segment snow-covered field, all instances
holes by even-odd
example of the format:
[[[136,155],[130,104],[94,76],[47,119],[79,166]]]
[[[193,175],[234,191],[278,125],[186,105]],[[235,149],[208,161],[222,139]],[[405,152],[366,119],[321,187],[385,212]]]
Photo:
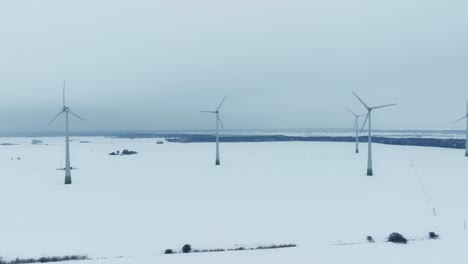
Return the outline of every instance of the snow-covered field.
[[[468,160],[462,150],[395,146],[374,144],[374,177],[365,176],[367,153],[365,145],[361,145],[361,154],[355,154],[353,143],[286,142],[268,143],[234,143],[221,145],[221,167],[214,166],[214,144],[156,144],[154,139],[75,138],[71,145],[72,166],[80,169],[72,171],[73,185],[65,186],[63,171],[57,171],[64,159],[64,138],[41,138],[45,145],[31,145],[28,138],[3,138],[2,142],[20,143],[18,145],[0,146],[0,255],[5,259],[16,257],[40,257],[46,255],[86,254],[93,258],[107,257],[109,259],[84,261],[79,263],[330,263],[467,263],[468,231],[464,231],[464,222],[468,217]],[[161,255],[166,248],[179,249],[188,242],[195,248],[230,248],[238,246],[253,247],[266,244],[297,243],[297,248],[274,250],[180,255]],[[390,232],[399,232],[411,239],[425,238],[430,230],[440,234],[442,239],[435,241],[413,241],[406,245],[383,243],[365,244],[366,235],[372,235],[377,242],[385,241]],[[124,149],[134,150],[140,153],[132,156],[108,156],[110,152]],[[335,245],[341,243],[364,243],[355,245]],[[438,216],[432,215],[434,207]]]

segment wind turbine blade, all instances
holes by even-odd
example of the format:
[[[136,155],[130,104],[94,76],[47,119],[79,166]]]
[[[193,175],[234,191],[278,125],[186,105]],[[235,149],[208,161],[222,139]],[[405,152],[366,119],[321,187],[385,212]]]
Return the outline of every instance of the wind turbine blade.
[[[65,99],[65,81],[64,79],[63,86],[63,107],[65,107],[65,102],[66,104]]]
[[[226,95],[221,102],[216,110],[217,111],[218,111],[224,102],[227,97]]]
[[[216,113],[216,111],[199,111],[202,113]]]
[[[347,109],[353,116],[357,117],[357,115],[348,108]]]
[[[85,121],[85,119],[81,117],[69,110],[68,111],[69,113],[82,120],[83,121]]]
[[[357,118],[354,123],[354,129],[353,127],[354,130],[358,129],[358,125]]]
[[[367,122],[369,117],[369,112],[366,116],[365,120],[362,127],[361,132],[362,133]]]
[[[225,130],[224,126],[219,115],[217,116],[219,117],[217,117],[220,124],[223,130]]]
[[[368,109],[370,108],[364,103],[364,102],[356,93],[352,92],[361,103]]]
[[[60,115],[64,113],[64,112],[62,109],[48,124],[48,126],[56,120]]]
[[[396,103],[392,104],[389,104],[380,106],[372,107],[372,109],[375,109],[387,107],[397,105]]]
[[[466,118],[468,117],[466,116],[463,117],[459,119],[454,122],[453,123],[453,124],[457,123]]]

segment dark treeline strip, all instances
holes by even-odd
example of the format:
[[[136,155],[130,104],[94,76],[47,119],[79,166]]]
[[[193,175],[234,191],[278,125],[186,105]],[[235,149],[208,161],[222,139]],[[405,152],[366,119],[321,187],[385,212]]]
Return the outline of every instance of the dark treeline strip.
[[[4,261],[0,258],[0,264],[18,264],[39,263],[60,262],[65,261],[86,260],[90,259],[85,255],[68,255],[70,256],[57,257],[59,256],[47,257],[43,257],[35,259],[34,258],[24,259],[17,258],[13,260],[9,261]]]
[[[167,249],[164,253],[165,254],[175,254],[196,253],[210,253],[225,252],[240,251],[244,251],[265,250],[278,249],[289,248],[293,248],[298,246],[295,244],[282,244],[276,245],[275,244],[271,245],[254,247],[239,247],[227,249],[223,249],[219,248],[215,249],[199,249],[182,251],[178,252],[171,249]]]
[[[228,135],[220,137],[220,142],[290,142],[294,141],[299,142],[355,142],[355,137],[325,136],[307,136],[303,137],[295,136],[273,135],[265,136],[267,135],[251,136],[231,136]],[[378,143],[392,145],[415,146],[437,147],[446,148],[462,149],[465,148],[465,139],[452,139],[430,138],[394,138],[377,136],[373,138],[373,142]],[[187,143],[192,143],[215,142],[215,136],[209,135],[174,135],[174,137],[166,137],[166,140],[170,142]],[[360,142],[367,142],[367,136],[358,137]]]

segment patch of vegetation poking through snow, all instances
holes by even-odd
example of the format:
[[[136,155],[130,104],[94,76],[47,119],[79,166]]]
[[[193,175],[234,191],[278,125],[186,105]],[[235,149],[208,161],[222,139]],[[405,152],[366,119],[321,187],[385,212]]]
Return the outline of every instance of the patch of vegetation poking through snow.
[[[401,244],[406,244],[408,241],[404,236],[398,233],[394,232],[395,233],[391,233],[388,238],[388,242],[396,243]]]
[[[182,251],[178,251],[178,252],[171,249],[166,249],[163,254],[171,254],[192,253],[207,253],[224,252],[243,251],[264,250],[279,249],[286,248],[290,248],[297,247],[297,245],[295,244],[280,244],[278,245],[274,244],[266,246],[248,247],[238,247],[226,249],[220,249],[222,248],[214,249],[198,249],[192,250],[191,246],[187,243],[182,249]]]
[[[373,237],[371,236],[367,236],[366,238],[366,242],[343,242],[339,241],[339,242],[334,244],[330,244],[330,245],[339,246],[346,246],[359,245],[371,243],[396,243],[405,244],[412,241],[413,242],[428,240],[435,240],[440,239],[440,236],[434,232],[429,232],[427,236],[416,238],[410,238],[408,239],[404,237],[400,234],[395,232],[395,233],[390,234],[390,235],[386,240],[382,241],[375,241]]]
[[[429,232],[429,239],[434,239],[432,240],[439,239],[439,235],[434,232]]]
[[[182,247],[182,252],[185,253],[191,253],[192,249],[191,245],[189,244],[187,244]]]
[[[259,246],[253,249],[247,249],[250,250],[262,250],[275,249],[288,248],[297,247],[297,245],[295,244],[281,244],[279,245],[275,245],[263,246]],[[241,248],[243,247],[239,248],[237,249],[239,250],[243,249]]]
[[[164,253],[165,254],[175,254],[175,252],[171,249],[166,249]]]
[[[135,151],[131,151],[129,150],[125,149],[121,152],[118,150],[114,152],[109,153],[108,155],[113,156],[120,156],[135,155],[139,153]]]
[[[88,260],[89,260],[88,256],[84,255],[67,255],[69,256],[58,257],[60,256],[47,257],[43,257],[35,259],[34,258],[24,259],[17,258],[14,260],[9,261],[5,261],[0,258],[0,264],[18,264],[39,263],[60,262],[67,261]]]

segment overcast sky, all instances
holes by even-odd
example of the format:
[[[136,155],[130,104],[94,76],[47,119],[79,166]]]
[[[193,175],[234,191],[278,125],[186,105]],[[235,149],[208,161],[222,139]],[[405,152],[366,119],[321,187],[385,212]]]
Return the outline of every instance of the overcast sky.
[[[0,2],[0,131],[54,130],[63,128],[63,119],[48,128],[47,123],[60,110],[62,81],[67,80],[68,104],[72,110],[86,118],[86,123],[72,118],[71,128],[75,130],[141,130],[208,129],[214,127],[214,116],[199,113],[200,110],[214,110],[224,95],[229,96],[221,112],[225,126],[232,129],[259,128],[344,128],[352,126],[353,121],[345,107],[362,113],[364,109],[350,92],[355,91],[370,105],[398,103],[396,107],[376,111],[373,116],[375,128],[463,128],[462,124],[455,126],[450,123],[465,114],[465,101],[468,97],[468,1],[394,0],[390,1],[362,0],[164,0],[134,0],[130,1],[106,0],[53,1],[49,0],[17,0]]]

